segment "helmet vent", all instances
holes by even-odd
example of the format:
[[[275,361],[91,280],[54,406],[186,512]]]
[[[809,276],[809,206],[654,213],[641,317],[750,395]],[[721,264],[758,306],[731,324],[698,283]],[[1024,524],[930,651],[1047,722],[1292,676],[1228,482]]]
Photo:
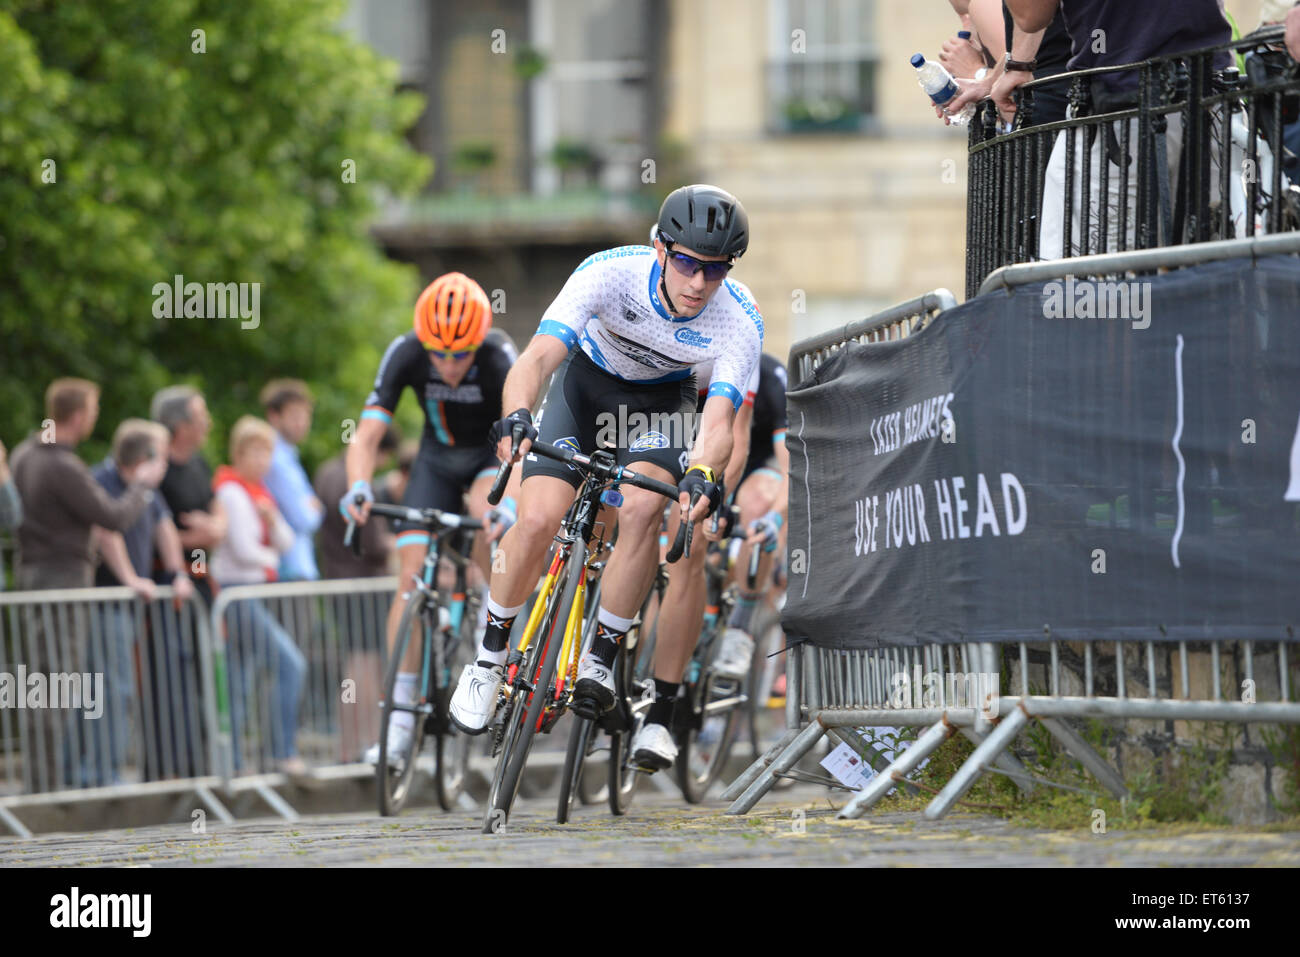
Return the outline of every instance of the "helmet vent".
[[[716,229],[717,211],[715,206],[709,206],[707,214],[706,232],[712,232]]]

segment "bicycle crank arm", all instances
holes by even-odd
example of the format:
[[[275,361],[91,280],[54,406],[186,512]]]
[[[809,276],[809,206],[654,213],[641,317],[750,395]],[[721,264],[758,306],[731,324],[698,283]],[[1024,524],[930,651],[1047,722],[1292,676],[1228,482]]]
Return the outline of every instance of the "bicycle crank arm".
[[[749,700],[748,695],[739,695],[710,702],[705,707],[703,712],[707,715],[711,715],[719,712],[723,712],[740,706],[744,704]]]

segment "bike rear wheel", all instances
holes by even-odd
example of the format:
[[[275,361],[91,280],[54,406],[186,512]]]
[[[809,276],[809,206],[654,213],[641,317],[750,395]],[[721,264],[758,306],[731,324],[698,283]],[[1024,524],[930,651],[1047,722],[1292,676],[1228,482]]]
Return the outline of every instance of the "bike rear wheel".
[[[586,760],[592,750],[597,732],[594,722],[579,717],[574,714],[563,769],[561,774],[556,817],[557,823],[563,824],[568,822],[576,798],[581,800],[582,782],[587,766]]]
[[[517,692],[511,696],[512,711],[507,717],[511,723],[507,730],[507,738],[498,761],[499,782],[491,794],[484,826],[484,833],[496,833],[507,823],[511,806],[516,798],[524,767],[544,709],[548,702],[563,640],[564,631],[581,576],[585,575],[586,545],[580,541],[574,544],[566,565],[565,584],[557,603],[550,608],[530,649],[538,648],[543,656],[538,666],[520,670],[519,675],[534,679],[532,693],[524,697]]]
[[[380,816],[391,816],[400,812],[410,795],[414,781],[415,767],[424,740],[424,715],[419,713],[412,715],[414,726],[405,752],[389,757],[388,748],[390,720],[395,711],[394,698],[397,676],[407,649],[415,634],[422,664],[431,657],[431,628],[426,613],[427,595],[417,590],[410,597],[398,625],[397,642],[392,651],[384,687],[384,698],[379,735],[379,757],[376,772]]]

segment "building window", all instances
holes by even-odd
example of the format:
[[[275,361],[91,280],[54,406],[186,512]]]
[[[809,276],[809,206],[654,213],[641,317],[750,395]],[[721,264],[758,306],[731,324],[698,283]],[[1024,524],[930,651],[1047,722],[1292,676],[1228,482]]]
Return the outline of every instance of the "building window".
[[[873,38],[876,19],[875,0],[769,0],[769,57],[767,69],[768,128],[777,133],[860,132],[871,130],[875,123],[878,50]]]
[[[615,193],[634,192],[640,185],[640,160],[651,148],[652,128],[647,84],[654,65],[647,58],[646,30],[652,0],[530,0],[531,44],[545,56],[546,66],[530,85],[534,190],[545,194],[560,189],[595,187]]]

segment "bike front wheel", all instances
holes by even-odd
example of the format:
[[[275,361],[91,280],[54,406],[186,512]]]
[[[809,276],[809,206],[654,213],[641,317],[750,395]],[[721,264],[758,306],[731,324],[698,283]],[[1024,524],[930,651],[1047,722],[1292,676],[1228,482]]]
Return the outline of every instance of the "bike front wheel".
[[[497,779],[491,792],[484,827],[484,833],[497,833],[504,827],[516,796],[531,746],[549,700],[570,609],[580,581],[585,572],[585,545],[580,541],[574,544],[565,572],[565,586],[550,608],[530,646],[529,667],[520,669],[517,676],[532,681],[533,691],[525,695],[517,691],[511,695],[506,742],[498,760]]]
[[[417,590],[410,596],[398,625],[396,644],[392,650],[384,688],[384,697],[379,735],[379,758],[376,770],[379,810],[382,817],[398,814],[408,800],[414,783],[416,762],[422,747],[424,735],[424,714],[416,712],[412,717],[414,725],[406,750],[390,755],[388,748],[391,719],[396,710],[394,697],[398,674],[408,648],[414,643],[423,664],[430,658],[432,630],[427,613],[427,595]]]

